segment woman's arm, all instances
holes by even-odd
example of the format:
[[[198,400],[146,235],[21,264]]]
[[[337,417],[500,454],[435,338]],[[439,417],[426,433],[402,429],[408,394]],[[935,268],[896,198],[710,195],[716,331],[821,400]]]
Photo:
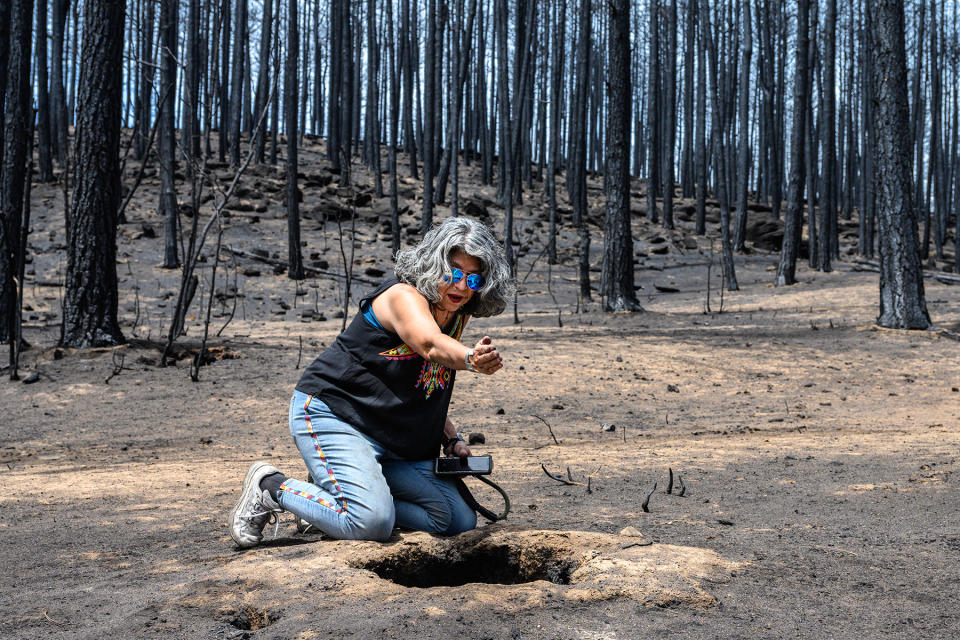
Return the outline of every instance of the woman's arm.
[[[468,348],[453,338],[443,333],[431,313],[427,300],[413,287],[401,282],[384,292],[373,301],[373,311],[383,327],[399,335],[408,346],[424,359],[454,369],[466,369],[465,358]],[[491,374],[502,368],[502,359],[489,336],[485,336],[475,346],[471,361],[477,372]]]
[[[459,440],[450,448],[445,445],[442,452],[447,455],[456,455],[462,457],[471,455],[471,452],[465,441]],[[456,428],[449,418],[447,418],[443,429],[444,443],[459,436]]]

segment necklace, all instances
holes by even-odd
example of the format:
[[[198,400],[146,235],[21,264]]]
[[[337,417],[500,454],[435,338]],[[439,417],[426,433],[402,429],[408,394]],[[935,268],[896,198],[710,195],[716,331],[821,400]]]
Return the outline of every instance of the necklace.
[[[433,318],[439,327],[443,328],[450,320],[453,315],[453,312],[445,312],[434,305],[432,303],[430,306],[431,310],[431,314]]]

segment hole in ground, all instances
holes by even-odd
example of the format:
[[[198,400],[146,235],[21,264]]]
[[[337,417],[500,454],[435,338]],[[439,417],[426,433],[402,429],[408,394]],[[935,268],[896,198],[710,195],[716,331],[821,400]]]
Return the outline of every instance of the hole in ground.
[[[368,561],[358,566],[372,571],[382,578],[409,587],[458,586],[471,583],[515,584],[544,580],[557,584],[569,584],[571,574],[577,569],[577,563],[557,550],[546,546],[522,547],[500,544],[496,545],[478,545],[473,547],[430,550],[408,547],[384,558]]]
[[[269,626],[276,622],[280,617],[279,613],[266,610],[260,610],[250,606],[244,606],[234,611],[228,611],[225,617],[228,623],[240,630],[251,631],[255,631]]]

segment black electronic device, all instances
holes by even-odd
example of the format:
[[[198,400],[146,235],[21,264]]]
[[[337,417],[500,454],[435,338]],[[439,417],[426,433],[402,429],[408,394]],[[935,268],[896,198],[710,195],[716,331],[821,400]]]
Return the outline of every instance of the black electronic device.
[[[489,475],[492,471],[492,458],[488,455],[482,456],[468,456],[464,457],[454,456],[440,457],[435,459],[435,474],[444,476]]]

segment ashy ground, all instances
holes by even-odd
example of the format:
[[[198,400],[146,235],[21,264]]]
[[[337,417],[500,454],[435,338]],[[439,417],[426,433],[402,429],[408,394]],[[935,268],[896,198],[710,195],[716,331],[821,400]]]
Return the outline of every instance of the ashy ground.
[[[675,233],[637,220],[638,286],[645,313],[608,315],[576,297],[573,230],[561,237],[562,264],[549,269],[542,258],[543,202],[533,195],[518,214],[521,289],[516,312],[469,324],[466,338],[490,334],[505,356],[505,369],[490,378],[460,374],[450,415],[464,432],[485,435],[473,451],[494,456],[494,476],[513,500],[508,520],[450,539],[398,532],[388,544],[338,541],[296,532],[289,515],[261,547],[235,550],[224,523],[248,464],[265,458],[292,474],[305,473],[286,430],[287,401],[302,369],[339,331],[343,286],[320,273],[297,285],[261,261],[223,252],[210,340],[216,360],[189,380],[189,350],[198,347],[204,313],[196,305],[175,367],[156,366],[177,290],[177,272],[161,269],[154,178],[147,181],[120,233],[121,312],[129,346],[78,352],[55,349],[63,262],[57,189],[37,188],[26,320],[31,349],[23,355],[22,376],[39,373],[36,383],[0,383],[0,536],[0,637],[7,638],[716,638],[956,638],[960,632],[960,474],[960,361],[956,333],[960,310],[956,287],[928,278],[926,295],[937,329],[920,333],[877,329],[877,274],[856,271],[850,257],[828,275],[799,268],[799,285],[771,287],[776,254],[760,250],[736,259],[740,291],[725,293],[720,314],[718,264],[711,269],[711,313],[705,313],[710,239],[693,237],[685,220]],[[257,248],[282,258],[285,237],[276,176],[264,170],[248,182],[250,211],[233,212],[224,242],[245,252]],[[303,189],[308,266],[342,273],[337,223],[317,217],[323,198],[345,200],[334,184]],[[386,199],[360,208],[354,272],[367,281],[391,267],[381,220]],[[415,227],[415,189],[406,182],[407,227]],[[478,498],[498,510],[498,495],[476,483]],[[469,197],[481,207],[491,190],[470,186]],[[207,301],[211,252],[198,299]]]

